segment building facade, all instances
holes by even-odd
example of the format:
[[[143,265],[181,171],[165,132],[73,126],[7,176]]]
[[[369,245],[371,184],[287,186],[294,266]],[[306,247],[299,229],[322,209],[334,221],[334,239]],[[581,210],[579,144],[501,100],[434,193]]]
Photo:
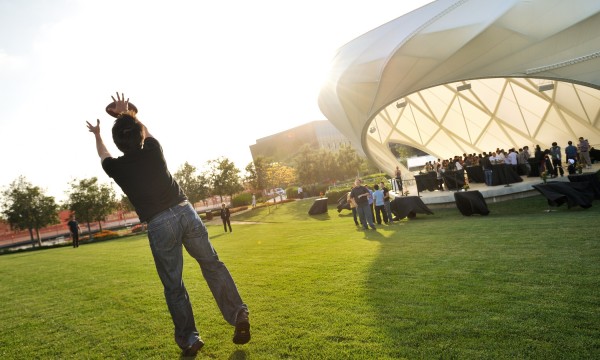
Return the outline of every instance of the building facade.
[[[352,146],[349,140],[327,120],[318,120],[256,140],[256,144],[250,146],[253,161],[260,157],[270,159],[275,162],[287,162],[291,161],[297,152],[303,145],[307,144],[316,149],[326,149],[336,152],[342,145]],[[362,151],[357,150],[360,155],[363,155]]]

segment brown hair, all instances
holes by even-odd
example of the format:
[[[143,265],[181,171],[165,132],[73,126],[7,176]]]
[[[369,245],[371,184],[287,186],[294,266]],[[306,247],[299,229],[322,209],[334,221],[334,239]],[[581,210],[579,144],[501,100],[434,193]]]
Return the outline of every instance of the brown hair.
[[[144,137],[143,125],[141,123],[136,117],[134,112],[129,111],[119,114],[114,123],[112,131],[113,140],[118,149],[124,153],[128,153],[142,148]]]

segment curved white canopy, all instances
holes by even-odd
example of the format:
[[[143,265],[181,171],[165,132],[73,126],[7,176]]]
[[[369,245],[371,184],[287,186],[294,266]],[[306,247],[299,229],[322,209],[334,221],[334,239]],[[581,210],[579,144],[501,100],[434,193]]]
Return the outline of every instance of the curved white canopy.
[[[375,29],[343,46],[336,55],[329,79],[319,94],[319,106],[324,115],[374,162],[392,175],[393,169],[399,164],[389,149],[388,143],[399,143],[413,146],[439,158],[447,158],[466,153],[478,153],[497,149],[538,145],[545,149],[555,140],[564,148],[569,139],[576,144],[580,136],[587,138],[591,144],[600,144],[600,5],[598,0],[459,0],[438,0]]]

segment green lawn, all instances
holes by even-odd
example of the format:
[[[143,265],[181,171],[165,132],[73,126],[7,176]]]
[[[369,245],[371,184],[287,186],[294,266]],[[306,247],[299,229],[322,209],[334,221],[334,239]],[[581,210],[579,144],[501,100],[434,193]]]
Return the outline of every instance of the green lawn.
[[[551,213],[541,195],[529,198],[489,204],[490,216],[463,217],[456,209],[434,209],[434,215],[418,215],[416,219],[366,232],[356,228],[348,210],[338,214],[333,206],[326,215],[308,216],[311,199],[247,212],[232,219],[249,223],[232,225],[234,232],[225,234],[220,224],[208,225],[213,244],[230,270],[251,313],[252,341],[242,347],[231,343],[232,329],[221,317],[196,264],[187,256],[184,276],[195,311],[197,324],[206,345],[196,358],[219,359],[539,359],[600,359],[600,245],[598,231],[600,202],[589,209],[558,207]],[[106,359],[177,359],[180,353],[172,338],[172,326],[145,234],[118,240],[83,245],[77,249],[68,247],[0,256],[0,358],[5,359]]]

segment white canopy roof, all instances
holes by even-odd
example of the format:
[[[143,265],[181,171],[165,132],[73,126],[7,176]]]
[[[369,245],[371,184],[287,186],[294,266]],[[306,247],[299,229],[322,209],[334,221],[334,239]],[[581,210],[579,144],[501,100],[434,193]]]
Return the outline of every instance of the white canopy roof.
[[[576,144],[580,136],[587,138],[592,145],[600,143],[600,1],[596,0],[438,0],[375,29],[343,46],[336,55],[330,75],[319,96],[319,105],[324,115],[377,165],[392,174],[398,163],[389,149],[389,142],[409,145],[442,159],[465,153],[479,153],[497,149],[539,145],[546,149],[554,140],[564,147],[569,139]]]

